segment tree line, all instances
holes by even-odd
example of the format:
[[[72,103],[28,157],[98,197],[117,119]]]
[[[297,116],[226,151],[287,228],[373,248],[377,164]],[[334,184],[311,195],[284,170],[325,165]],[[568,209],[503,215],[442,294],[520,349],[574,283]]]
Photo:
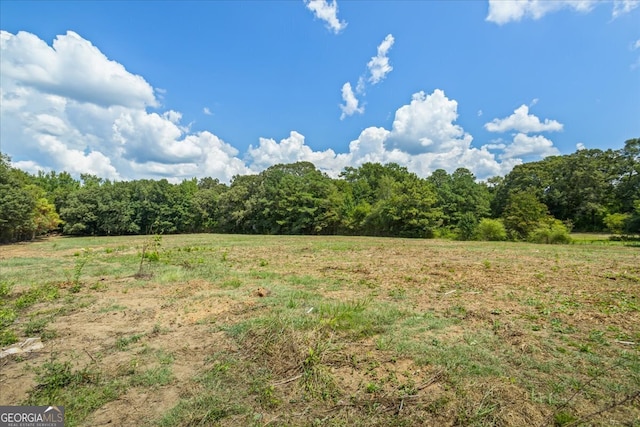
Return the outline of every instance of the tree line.
[[[620,150],[579,150],[572,154],[548,157],[540,161],[518,165],[504,177],[494,177],[480,183],[468,169],[460,168],[450,173],[440,168],[424,179],[397,164],[370,163],[344,169],[339,178],[333,179],[308,162],[275,165],[258,174],[235,176],[229,185],[212,178],[190,179],[174,184],[165,179],[155,180],[112,181],[84,173],[78,180],[66,172],[40,172],[34,175],[12,167],[8,156],[0,154],[0,243],[28,240],[53,231],[73,236],[190,233],[210,232],[256,234],[326,234],[498,240],[529,240],[553,243],[568,241],[568,231],[608,231],[618,234],[640,234],[640,138],[627,140]]]

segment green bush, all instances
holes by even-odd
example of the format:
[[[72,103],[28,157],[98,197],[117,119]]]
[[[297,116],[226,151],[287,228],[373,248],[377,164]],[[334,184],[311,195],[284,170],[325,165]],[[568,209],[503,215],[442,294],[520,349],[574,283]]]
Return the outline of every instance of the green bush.
[[[477,238],[480,240],[491,241],[502,241],[507,239],[507,233],[504,225],[502,221],[498,219],[483,218],[477,226],[476,231]]]
[[[627,223],[631,220],[631,214],[616,213],[607,215],[604,219],[604,222],[609,231],[614,234],[623,234],[626,228]]]
[[[528,237],[529,241],[534,243],[557,244],[566,244],[571,243],[571,239],[568,228],[560,221],[556,219],[554,219],[542,224],[530,233]]]

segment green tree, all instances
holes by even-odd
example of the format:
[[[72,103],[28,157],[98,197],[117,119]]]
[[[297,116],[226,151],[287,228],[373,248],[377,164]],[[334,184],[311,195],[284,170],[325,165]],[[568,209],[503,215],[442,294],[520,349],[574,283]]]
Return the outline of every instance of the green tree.
[[[45,219],[49,216],[53,219],[45,198],[40,196],[42,191],[32,184],[29,176],[20,170],[11,167],[9,157],[0,152],[0,243],[5,243],[31,239],[42,232],[49,231]]]
[[[257,175],[238,175],[233,177],[230,187],[225,193],[221,194],[218,201],[219,225],[222,232],[233,233],[254,234],[259,232],[256,222],[256,218],[258,213],[258,202],[260,187],[264,177]]]
[[[458,235],[464,235],[466,240],[468,237],[468,227],[477,222],[478,218],[488,217],[491,213],[490,204],[491,195],[486,184],[477,182],[475,177],[467,168],[459,168],[450,175],[443,169],[436,170],[426,180],[432,184],[437,196],[436,207],[442,211],[442,226],[447,229],[456,231]],[[467,228],[463,231],[459,229],[459,225]]]
[[[509,195],[506,206],[503,213],[503,222],[511,238],[515,240],[525,240],[533,230],[539,227],[540,223],[548,217],[548,211],[546,206],[533,194],[529,192],[516,192]]]

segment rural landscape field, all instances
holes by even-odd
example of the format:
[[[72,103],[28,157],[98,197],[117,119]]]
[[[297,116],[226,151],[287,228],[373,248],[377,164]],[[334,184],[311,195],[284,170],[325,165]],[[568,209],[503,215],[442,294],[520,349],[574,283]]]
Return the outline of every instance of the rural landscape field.
[[[361,426],[576,426],[639,426],[640,420],[640,253],[638,247],[605,240],[578,238],[571,245],[331,236],[255,236],[196,234],[189,235],[53,238],[2,246],[0,253],[0,336],[5,343],[39,337],[43,348],[0,358],[0,404],[64,405],[68,425],[163,426],[212,425],[235,426],[338,425]]]

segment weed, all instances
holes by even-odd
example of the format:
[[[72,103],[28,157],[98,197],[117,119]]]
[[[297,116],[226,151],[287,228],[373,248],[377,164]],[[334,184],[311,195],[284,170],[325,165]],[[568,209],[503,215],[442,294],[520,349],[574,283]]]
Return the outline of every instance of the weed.
[[[0,305],[4,303],[4,298],[5,298],[10,294],[13,287],[14,286],[10,283],[6,281],[0,281],[0,299]]]
[[[67,274],[67,283],[71,284],[70,292],[75,293],[79,292],[81,288],[81,283],[80,279],[84,268],[88,261],[92,253],[92,251],[88,249],[83,249],[82,253],[78,253],[71,275]]]
[[[116,341],[116,348],[121,351],[123,351],[127,349],[130,344],[138,342],[144,335],[145,334],[137,334],[127,337],[119,337]]]
[[[156,262],[160,260],[160,251],[162,244],[162,236],[157,234],[153,236],[146,239],[145,240],[142,245],[142,249],[140,257],[140,261],[137,273],[134,276],[140,278],[144,277],[148,277],[149,273],[144,273],[144,264],[145,260],[148,262]]]
[[[242,286],[243,282],[239,279],[235,278],[234,279],[230,279],[223,282],[222,281],[221,287],[224,288],[229,288],[236,289]]]
[[[0,307],[0,330],[8,327],[12,325],[15,320],[17,315],[14,309],[7,307]]]
[[[45,329],[46,325],[48,324],[48,320],[44,318],[38,319],[33,319],[25,325],[24,332],[26,336],[31,336],[42,333]]]
[[[406,289],[397,287],[389,291],[389,295],[392,299],[397,300],[402,300],[406,298]]]
[[[137,386],[150,387],[168,385],[173,379],[173,375],[170,368],[166,366],[161,366],[163,367],[152,368],[142,372],[134,374],[131,379],[130,384],[133,386]]]
[[[302,363],[303,373],[302,381],[305,390],[311,397],[326,400],[336,396],[338,391],[335,381],[328,369],[322,362],[322,358],[323,354],[326,350],[326,343],[319,341],[309,348],[306,356]]]
[[[35,369],[37,385],[31,390],[28,397],[22,404],[29,405],[49,405],[53,402],[65,407],[65,425],[75,426],[85,419],[88,415],[108,402],[116,399],[124,390],[122,384],[115,380],[104,379],[100,373],[87,369],[73,370],[70,362],[60,362],[54,359],[44,363]]]
[[[280,406],[282,402],[278,395],[276,388],[272,385],[266,385],[262,382],[259,382],[251,387],[251,391],[257,395],[257,399],[261,407],[273,410]]]
[[[576,423],[577,419],[575,416],[570,413],[566,411],[561,411],[555,414],[554,415],[554,425],[558,427],[560,427],[571,424]]]
[[[19,296],[14,303],[15,308],[20,309],[24,309],[37,303],[51,301],[59,298],[59,288],[51,284],[34,285],[26,292]]]
[[[1,331],[0,329],[0,347],[1,347],[13,344],[17,342],[18,338],[14,332],[10,330],[6,329],[2,329]]]

